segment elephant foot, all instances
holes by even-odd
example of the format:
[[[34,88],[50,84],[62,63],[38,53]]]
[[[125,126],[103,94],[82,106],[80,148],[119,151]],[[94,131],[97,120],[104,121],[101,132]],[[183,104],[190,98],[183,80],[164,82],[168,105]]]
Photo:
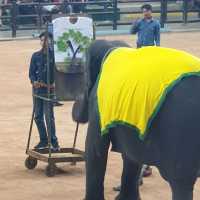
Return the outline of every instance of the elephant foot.
[[[170,184],[172,191],[172,196],[174,200],[193,200],[193,189],[195,181],[187,179],[185,180],[175,180],[177,181],[172,180],[170,183]]]
[[[120,195],[119,195],[115,197],[115,200],[122,200],[124,199],[120,198]],[[137,200],[142,200],[139,196]]]
[[[113,191],[118,192],[122,191],[121,190],[121,185],[118,185],[120,186],[113,187]],[[141,177],[139,180],[139,186],[143,185],[143,179]]]

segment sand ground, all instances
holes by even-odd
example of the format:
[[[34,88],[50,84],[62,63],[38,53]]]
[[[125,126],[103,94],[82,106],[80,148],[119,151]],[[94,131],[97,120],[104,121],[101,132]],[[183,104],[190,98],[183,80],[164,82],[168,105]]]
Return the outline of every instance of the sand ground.
[[[30,122],[32,107],[31,87],[28,78],[28,71],[31,54],[39,48],[39,41],[35,40],[22,41],[0,42],[0,92],[1,96],[0,105],[0,131],[1,135],[0,144],[0,200],[80,200],[84,197],[85,175],[84,163],[80,163],[75,166],[64,163],[58,166],[65,171],[52,178],[47,178],[44,172],[47,163],[39,162],[37,168],[31,171],[27,170],[24,165],[24,160],[26,159],[25,150]],[[161,42],[162,46],[171,47],[185,50],[195,55],[200,57],[200,31],[193,33],[173,33],[163,34]],[[61,146],[70,147],[72,144],[74,134],[75,126],[71,119],[71,102],[67,102],[64,106],[55,109],[55,113],[57,129],[57,133]],[[169,200],[171,196],[170,190],[166,182],[160,176],[155,168],[152,177],[144,179],[144,184],[141,188],[141,195],[143,200]],[[119,183],[121,172],[121,157],[119,154],[110,152],[105,183],[105,194],[107,200],[113,199],[116,194],[111,188]],[[78,147],[84,150],[84,144],[87,126],[81,126],[78,138]],[[118,39],[123,40],[134,46],[135,41],[135,37],[131,36],[115,36],[111,37],[103,37],[109,40],[114,39]],[[195,186],[194,199],[197,200],[200,198],[200,180]],[[34,125],[33,136],[31,142],[32,147],[38,140],[37,132]]]

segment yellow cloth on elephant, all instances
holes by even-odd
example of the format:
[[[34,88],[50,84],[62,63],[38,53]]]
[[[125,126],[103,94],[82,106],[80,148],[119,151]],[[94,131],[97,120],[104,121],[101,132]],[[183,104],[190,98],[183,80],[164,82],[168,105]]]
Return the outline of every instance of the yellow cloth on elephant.
[[[101,131],[102,135],[108,132],[108,129],[118,124],[124,124],[134,128],[139,135],[139,139],[143,139],[147,133],[153,119],[156,115],[170,89],[184,77],[192,75],[200,75],[200,59],[185,52],[169,48],[155,47],[145,47],[140,49],[124,48],[118,48],[111,51],[111,52],[104,60],[99,78],[97,93],[97,100],[100,119]]]

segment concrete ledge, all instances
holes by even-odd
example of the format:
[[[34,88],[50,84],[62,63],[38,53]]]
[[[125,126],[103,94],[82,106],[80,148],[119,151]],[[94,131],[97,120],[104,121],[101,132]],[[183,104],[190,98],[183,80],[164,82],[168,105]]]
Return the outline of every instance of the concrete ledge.
[[[0,41],[14,41],[27,40],[32,40],[37,39],[35,37],[31,36],[23,36],[14,38],[10,37],[4,37],[0,38]]]
[[[96,36],[106,36],[123,35],[130,35],[130,31],[126,29],[120,29],[118,30],[97,30],[96,32]],[[200,28],[176,28],[178,29],[167,27],[161,28],[161,33],[170,33],[193,32],[200,32]],[[12,41],[27,40],[31,40],[38,39],[39,34],[32,34],[32,36],[23,36],[14,38],[10,37],[4,37],[0,38],[0,41]]]
[[[96,34],[98,36],[107,36],[111,35],[109,36],[116,35],[130,35],[130,31],[128,30],[108,30],[106,31],[97,31]],[[198,29],[175,29],[163,28],[162,30],[161,28],[161,33],[171,33],[186,32],[200,32],[200,28]]]

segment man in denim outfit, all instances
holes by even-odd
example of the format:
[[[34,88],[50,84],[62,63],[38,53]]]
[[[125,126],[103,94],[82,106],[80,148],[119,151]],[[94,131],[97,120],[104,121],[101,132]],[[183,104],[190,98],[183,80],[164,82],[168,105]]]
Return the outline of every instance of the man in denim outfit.
[[[137,43],[137,48],[139,48],[147,46],[160,46],[160,24],[158,20],[153,19],[152,14],[152,6],[149,4],[144,4],[141,8],[141,9],[143,13],[143,18],[138,20],[133,24],[131,28],[131,32],[132,34],[136,34],[136,32],[138,36]],[[148,166],[144,165],[142,171],[143,176],[150,176],[152,173],[152,169]]]
[[[153,19],[152,14],[152,7],[150,4],[146,4],[141,7],[144,17],[143,18],[138,20],[132,25],[131,30],[131,34],[136,34],[136,32],[138,36],[137,43],[137,48],[143,47],[146,46],[160,46],[160,24],[158,20]]]
[[[52,149],[55,150],[59,150],[58,139],[57,141],[55,126],[54,114],[53,107],[53,103],[49,101],[47,101],[37,97],[33,97],[33,100],[35,112],[35,116],[34,118],[38,129],[40,140],[40,141],[35,147],[35,149],[42,149],[47,148],[48,143],[47,130],[51,137],[51,141]],[[51,34],[49,32],[48,34],[48,38],[46,32],[42,33],[39,37],[40,39],[40,43],[42,47],[41,50],[37,51],[38,52],[33,53],[31,60],[29,71],[29,76],[33,89],[33,94],[44,97],[47,97],[48,86],[47,83],[47,49],[48,43],[47,39],[53,39]],[[49,67],[50,87],[50,91],[51,95],[53,94],[54,84],[54,56],[53,52],[49,46],[48,52],[49,50]],[[44,119],[45,117],[45,121],[44,123]],[[45,125],[46,122],[46,127]]]

